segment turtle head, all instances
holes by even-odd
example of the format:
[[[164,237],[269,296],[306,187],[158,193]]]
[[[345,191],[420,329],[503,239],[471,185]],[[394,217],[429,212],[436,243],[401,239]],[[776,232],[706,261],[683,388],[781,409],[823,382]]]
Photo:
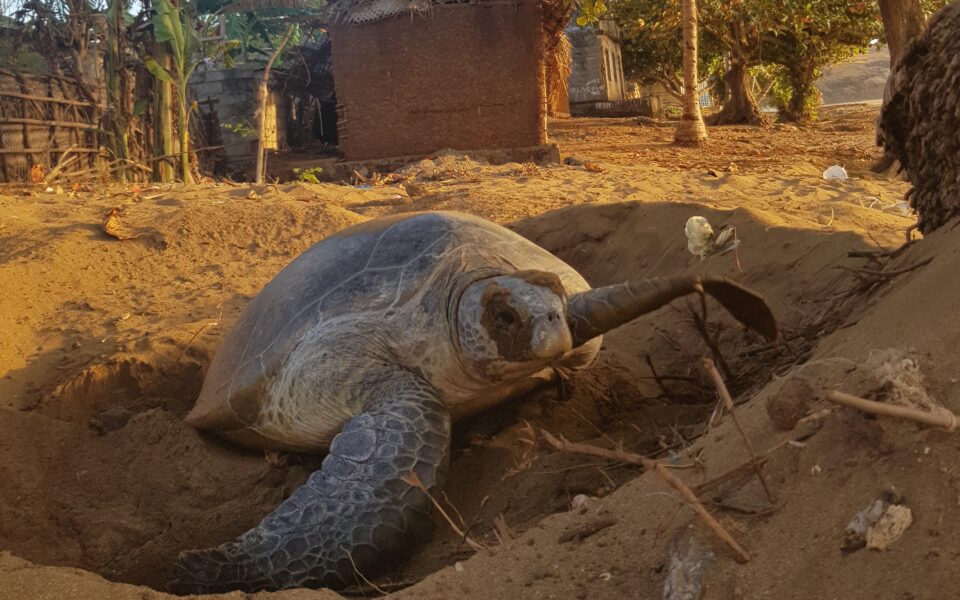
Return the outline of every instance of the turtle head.
[[[457,333],[463,359],[481,374],[505,376],[535,372],[560,358],[572,349],[573,341],[566,317],[567,302],[565,290],[556,274],[540,271],[518,271],[475,282],[462,293],[457,311]]]

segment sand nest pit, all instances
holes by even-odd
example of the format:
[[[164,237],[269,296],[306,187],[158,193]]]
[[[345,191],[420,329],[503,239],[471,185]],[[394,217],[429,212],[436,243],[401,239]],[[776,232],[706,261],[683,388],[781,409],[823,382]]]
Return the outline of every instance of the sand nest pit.
[[[197,395],[205,366],[244,299],[228,297],[223,315],[196,319],[172,335],[146,335],[137,315],[119,323],[133,328],[125,336],[142,340],[128,350],[103,353],[81,368],[64,370],[28,413],[0,413],[0,446],[13,484],[0,492],[4,520],[16,525],[1,532],[0,542],[21,557],[43,564],[78,566],[114,580],[164,589],[178,551],[221,544],[256,524],[317,466],[317,457],[281,456],[250,452],[198,433],[181,421]],[[524,456],[526,427],[544,427],[575,438],[594,437],[599,428],[633,448],[649,451],[675,442],[671,429],[695,436],[710,398],[675,384],[672,393],[686,400],[678,405],[665,399],[651,380],[637,379],[647,363],[623,364],[616,356],[607,357],[561,390],[547,390],[514,406],[458,427],[457,449],[446,495],[472,526],[486,533],[497,514],[519,531],[548,514],[567,510],[575,495],[603,496],[636,473],[635,468],[583,469],[575,458],[544,454]],[[148,219],[144,210],[128,209],[124,217],[131,227],[157,229],[167,241],[165,250],[133,240],[114,244],[111,248],[143,255],[164,254],[200,261],[191,273],[204,272],[206,264],[230,264],[236,257],[227,251],[236,238],[228,237],[214,255],[200,242],[206,208],[196,215],[174,213],[174,223]],[[671,314],[671,336],[691,353],[661,352],[671,344],[648,330],[650,317],[611,340],[608,352],[640,356],[644,351],[661,355],[656,360],[665,373],[688,372],[703,343]],[[403,577],[422,577],[460,556],[459,543],[445,527],[439,527],[434,541],[404,567]],[[559,213],[521,225],[533,237],[548,235],[544,243],[562,253],[572,240],[555,229],[566,216]],[[580,216],[595,228],[616,228],[621,217],[643,219],[652,216],[627,206],[604,210],[600,221]],[[578,254],[578,267],[589,276],[599,276],[611,258],[600,253],[594,259]],[[661,262],[660,271],[683,270],[690,261],[682,246]],[[742,334],[717,314],[729,326],[723,333],[725,348],[743,344]],[[285,257],[260,270],[264,282],[286,261]],[[657,218],[681,218],[671,208]],[[509,491],[499,490],[508,479]]]

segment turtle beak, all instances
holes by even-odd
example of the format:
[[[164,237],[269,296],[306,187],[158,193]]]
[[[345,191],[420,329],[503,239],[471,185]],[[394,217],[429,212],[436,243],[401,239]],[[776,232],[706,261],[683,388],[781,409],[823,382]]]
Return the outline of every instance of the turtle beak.
[[[550,359],[560,357],[573,349],[573,340],[570,330],[566,321],[560,313],[555,311],[551,311],[535,318],[532,324],[533,329],[530,342],[531,351],[536,358],[543,359]]]

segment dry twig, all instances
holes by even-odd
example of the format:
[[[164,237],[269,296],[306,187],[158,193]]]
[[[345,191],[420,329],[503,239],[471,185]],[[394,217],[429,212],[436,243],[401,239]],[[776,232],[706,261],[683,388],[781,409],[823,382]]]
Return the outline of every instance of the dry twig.
[[[517,537],[507,524],[502,514],[498,514],[493,520],[495,528],[495,532],[501,545]]]
[[[889,404],[868,400],[833,390],[827,392],[825,397],[832,402],[873,414],[908,420],[942,428],[949,432],[955,431],[960,424],[960,420],[953,412],[941,407],[939,412],[927,412],[913,408]]]
[[[456,534],[470,546],[475,551],[483,550],[484,546],[470,538],[467,533],[460,529],[429,491],[417,475],[411,471],[405,475],[401,476],[401,480],[423,492],[431,501]]]
[[[209,327],[215,327],[219,325],[222,319],[223,306],[222,303],[218,306],[218,317],[214,320],[202,324],[190,339],[177,358],[175,362],[179,362],[190,348],[192,344],[203,331]]]
[[[744,563],[750,561],[750,556],[732,537],[714,517],[707,510],[689,487],[672,474],[659,463],[639,455],[621,450],[611,450],[585,444],[571,442],[562,437],[557,438],[545,430],[541,430],[541,434],[548,443],[556,449],[561,451],[591,455],[641,466],[646,470],[652,471],[665,482],[676,490],[682,499],[689,503],[705,525],[718,537],[732,549],[738,562]]]
[[[658,373],[651,358],[650,354],[646,354],[645,359],[650,369],[652,376],[664,397],[665,397],[675,403],[678,403],[677,399],[665,385],[662,378]]]
[[[710,336],[707,328],[708,316],[708,312],[705,292],[699,288],[701,314],[699,316],[695,311],[691,311],[695,327],[709,348],[714,359],[722,370],[725,377],[730,380],[734,379],[734,375],[721,353],[717,339]]]
[[[854,250],[848,251],[847,256],[853,258],[887,258],[891,259],[898,256],[915,243],[917,240],[911,239],[906,242],[896,249],[890,250]]]
[[[59,175],[60,171],[69,164],[75,161],[77,157],[75,156],[69,161],[67,161],[68,155],[76,150],[77,146],[74,144],[61,154],[56,165],[43,179],[43,183],[46,184],[52,181],[55,177]]]
[[[581,541],[595,534],[616,524],[617,520],[612,517],[602,517],[581,525],[571,530],[564,533],[558,538],[557,542],[562,544],[572,541]]]
[[[758,460],[752,444],[741,425],[735,411],[735,407],[731,397],[721,376],[715,365],[711,359],[704,357],[702,361],[703,366],[713,383],[723,403],[730,415],[748,451],[755,472],[771,504],[775,504],[776,501],[774,496],[766,483],[761,464]]]
[[[835,268],[863,275],[888,279],[911,271],[924,266],[932,262],[933,257],[928,258],[908,267],[890,271],[875,270],[859,268],[854,268],[843,266],[836,266]]]
[[[366,585],[382,595],[387,595],[387,592],[368,579],[358,568],[350,552],[344,547],[342,547],[346,554],[350,562],[354,572]],[[357,582],[359,587],[360,582]]]
[[[699,496],[708,493],[726,483],[748,477],[751,473],[756,471],[757,466],[762,466],[769,460],[769,456],[762,456],[757,459],[753,459],[734,468],[712,479],[706,481],[692,488],[692,491]]]

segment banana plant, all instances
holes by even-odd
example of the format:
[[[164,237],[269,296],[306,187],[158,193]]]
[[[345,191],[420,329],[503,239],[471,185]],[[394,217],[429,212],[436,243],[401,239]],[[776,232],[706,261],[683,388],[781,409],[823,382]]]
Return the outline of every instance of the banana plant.
[[[171,73],[153,58],[146,58],[145,66],[155,77],[176,87],[178,100],[180,155],[181,177],[184,183],[192,183],[192,178],[189,166],[189,128],[190,106],[188,100],[188,82],[194,70],[200,61],[199,54],[200,42],[188,13],[168,0],[154,0],[153,5],[155,13],[153,18],[154,34],[157,42],[169,44],[173,59]]]

